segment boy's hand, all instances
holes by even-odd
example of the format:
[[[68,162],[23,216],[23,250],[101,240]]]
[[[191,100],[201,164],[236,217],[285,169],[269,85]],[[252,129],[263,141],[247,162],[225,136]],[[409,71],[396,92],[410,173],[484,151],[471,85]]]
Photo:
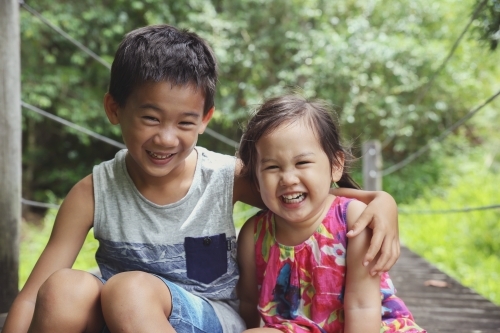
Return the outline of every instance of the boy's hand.
[[[367,227],[373,229],[373,233],[369,248],[362,263],[366,266],[378,256],[376,264],[370,271],[370,275],[380,274],[389,270],[395,263],[399,257],[400,253],[400,248],[398,224],[397,207],[396,203],[392,197],[385,192],[379,191],[373,200],[367,203],[368,205],[346,236],[350,238],[354,237]]]

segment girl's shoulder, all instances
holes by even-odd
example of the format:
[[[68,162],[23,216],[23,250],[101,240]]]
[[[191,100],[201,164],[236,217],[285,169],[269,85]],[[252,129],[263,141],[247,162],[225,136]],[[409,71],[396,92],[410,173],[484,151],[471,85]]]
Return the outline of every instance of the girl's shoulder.
[[[356,199],[345,197],[340,196],[336,196],[331,205],[328,213],[324,223],[328,223],[332,228],[331,224],[333,223],[339,227],[345,228],[350,229],[353,223],[355,222],[366,206],[365,204],[360,201]]]

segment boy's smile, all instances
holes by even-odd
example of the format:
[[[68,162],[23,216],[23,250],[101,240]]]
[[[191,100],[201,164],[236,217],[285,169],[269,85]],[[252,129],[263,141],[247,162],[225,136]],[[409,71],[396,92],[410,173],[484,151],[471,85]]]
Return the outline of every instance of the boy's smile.
[[[136,186],[140,183],[158,184],[158,182],[187,179],[191,179],[196,163],[196,155],[193,151],[199,134],[203,133],[212,115],[213,108],[204,117],[203,112],[205,99],[202,91],[191,86],[174,86],[169,82],[163,81],[158,83],[150,82],[144,83],[134,90],[127,100],[125,106],[120,107],[108,93],[105,98],[105,107],[109,120],[114,124],[120,124],[124,142],[128,149],[128,153],[126,161],[128,171]]]

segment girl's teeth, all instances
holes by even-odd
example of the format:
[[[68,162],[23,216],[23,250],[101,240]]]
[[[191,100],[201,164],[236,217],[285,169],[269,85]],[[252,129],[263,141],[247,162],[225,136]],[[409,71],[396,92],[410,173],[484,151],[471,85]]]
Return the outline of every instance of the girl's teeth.
[[[294,193],[296,194],[284,195],[282,197],[283,202],[288,203],[297,203],[303,201],[305,197],[304,193]]]

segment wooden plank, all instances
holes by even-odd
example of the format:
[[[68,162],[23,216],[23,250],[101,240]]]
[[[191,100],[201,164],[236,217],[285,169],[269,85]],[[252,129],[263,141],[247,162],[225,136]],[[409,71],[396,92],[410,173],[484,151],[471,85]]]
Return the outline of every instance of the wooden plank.
[[[472,333],[487,333],[500,332],[500,307],[485,298],[469,288],[463,286],[457,281],[443,273],[439,269],[405,247],[401,247],[401,257],[389,273],[396,287],[398,296],[402,298],[413,314],[417,323],[431,333],[437,332]],[[430,280],[444,281],[448,286],[444,287],[425,286],[425,282]]]
[[[20,49],[19,16],[18,12],[19,4],[17,0],[2,0],[0,4],[0,180],[0,298],[0,313],[7,312],[18,292],[19,248],[20,223],[21,219],[21,174],[22,170],[21,157],[21,146],[22,132],[21,128],[20,83]]]

